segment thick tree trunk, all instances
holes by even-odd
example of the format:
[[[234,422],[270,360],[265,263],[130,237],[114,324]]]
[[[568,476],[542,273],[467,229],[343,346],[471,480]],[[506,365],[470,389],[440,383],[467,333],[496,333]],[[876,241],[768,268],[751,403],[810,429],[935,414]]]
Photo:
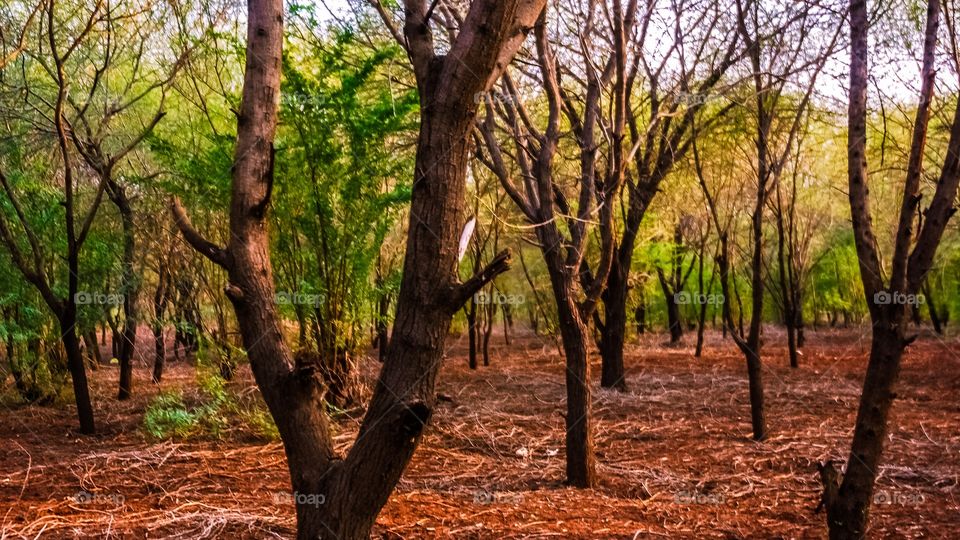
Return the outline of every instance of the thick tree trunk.
[[[497,303],[491,302],[485,306],[484,312],[483,329],[482,349],[483,359],[483,365],[487,368],[490,364],[489,345],[495,321],[495,317],[497,310]],[[491,291],[491,298],[492,296],[493,291]]]
[[[960,107],[955,111],[945,162],[931,203],[923,213],[925,218],[916,237],[913,227],[919,208],[924,151],[936,74],[935,59],[940,13],[940,1],[930,0],[927,5],[921,88],[904,188],[889,285],[885,285],[881,276],[881,261],[872,227],[867,185],[866,134],[868,71],[868,7],[865,0],[850,0],[850,99],[848,111],[848,193],[861,277],[873,324],[871,350],[846,472],[835,496],[826,490],[824,494],[831,540],[862,539],[868,531],[869,510],[888,428],[889,413],[896,395],[901,357],[910,340],[905,337],[909,307],[901,301],[890,301],[891,296],[915,294],[921,287],[930,269],[947,222],[953,213],[960,175]],[[821,472],[824,477],[837,475],[829,463]],[[881,301],[877,295],[887,295],[887,301]]]
[[[626,307],[628,288],[628,282],[623,267],[614,259],[607,281],[607,288],[602,294],[604,310],[604,324],[600,327],[601,337],[599,345],[602,363],[601,368],[601,386],[605,388],[612,388],[621,391],[627,391],[623,353],[627,318]]]
[[[575,301],[570,295],[563,268],[548,262],[553,289],[557,304],[559,326],[566,363],[566,377],[567,408],[565,417],[566,435],[566,465],[567,483],[575,487],[587,488],[596,486],[597,479],[592,432],[590,379],[586,335],[586,326],[581,317]],[[562,264],[558,256],[553,262]]]
[[[249,0],[246,67],[233,172],[229,244],[225,250],[205,240],[190,225],[181,207],[172,205],[179,228],[192,246],[229,271],[227,294],[233,304],[254,376],[279,430],[287,456],[294,493],[315,496],[297,504],[298,538],[366,539],[379,513],[407,465],[431,416],[436,401],[436,381],[452,317],[476,291],[508,268],[508,253],[500,254],[479,274],[462,284],[458,280],[458,243],[464,220],[464,197],[478,93],[486,91],[509,62],[544,7],[544,2],[473,0],[461,26],[461,32],[445,58],[435,56],[424,2],[406,2],[405,42],[414,67],[421,99],[421,128],[418,140],[405,261],[389,350],[355,444],[343,460],[335,455],[323,404],[323,386],[311,365],[296,365],[284,340],[275,302],[266,217],[273,183],[273,150],[280,80],[283,3],[279,0]],[[324,504],[311,504],[321,496]]]
[[[831,540],[861,540],[866,533],[875,482],[885,441],[890,410],[896,395],[896,387],[900,369],[900,362],[906,343],[898,322],[875,324],[871,346],[870,358],[863,387],[853,440],[846,470],[835,501],[828,505],[828,521]]]

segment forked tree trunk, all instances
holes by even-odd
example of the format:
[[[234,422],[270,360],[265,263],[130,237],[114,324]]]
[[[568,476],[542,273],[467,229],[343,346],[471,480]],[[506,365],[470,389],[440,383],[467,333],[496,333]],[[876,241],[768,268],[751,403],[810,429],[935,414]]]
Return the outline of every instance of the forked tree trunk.
[[[266,214],[269,207],[273,178],[273,149],[280,81],[283,3],[279,0],[249,0],[246,65],[233,170],[229,244],[225,250],[204,239],[190,224],[182,207],[175,201],[172,208],[177,223],[188,243],[229,272],[226,291],[235,310],[241,334],[257,384],[276,423],[287,456],[293,492],[310,497],[297,497],[298,539],[334,538],[345,540],[369,538],[371,528],[410,459],[431,416],[436,401],[436,379],[452,317],[473,294],[508,267],[508,253],[500,254],[481,272],[462,284],[458,279],[458,242],[463,223],[467,165],[476,111],[475,95],[488,89],[513,56],[545,5],[544,1],[474,0],[446,57],[438,57],[432,41],[425,2],[406,1],[405,41],[391,24],[392,34],[407,45],[420,90],[421,116],[404,267],[389,350],[356,441],[345,458],[335,455],[323,400],[323,386],[313,365],[296,365],[283,337],[283,329],[275,303]],[[321,496],[324,504],[312,504]]]
[[[900,362],[906,343],[902,332],[903,324],[894,320],[888,320],[874,326],[869,362],[861,396],[851,450],[850,459],[836,498],[828,507],[828,519],[831,540],[861,540],[866,533],[876,477],[887,433],[889,413],[895,397],[900,368]]]
[[[825,489],[824,500],[828,509],[828,523],[831,539],[840,540],[862,539],[868,531],[869,510],[888,428],[889,412],[896,396],[901,357],[905,348],[913,338],[905,337],[907,317],[905,298],[918,292],[927,276],[948,221],[955,211],[954,203],[960,181],[960,106],[955,110],[945,161],[930,204],[923,213],[925,217],[916,236],[912,227],[920,209],[919,187],[922,176],[925,144],[936,75],[935,56],[940,14],[940,0],[929,0],[927,7],[920,94],[902,199],[889,287],[882,281],[880,259],[872,226],[867,184],[866,133],[868,70],[868,10],[865,0],[850,0],[851,55],[850,60],[850,99],[848,113],[848,193],[861,277],[873,324],[871,350],[846,471],[835,496]],[[821,469],[823,477],[837,476],[831,464]],[[888,297],[881,302],[879,294]]]

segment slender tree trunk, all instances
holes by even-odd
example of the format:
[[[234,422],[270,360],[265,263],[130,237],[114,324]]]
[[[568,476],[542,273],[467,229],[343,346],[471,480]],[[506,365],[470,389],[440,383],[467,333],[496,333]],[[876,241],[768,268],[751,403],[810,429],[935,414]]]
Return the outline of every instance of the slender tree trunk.
[[[744,341],[737,329],[733,327],[733,319],[729,303],[725,301],[723,305],[723,318],[730,334],[745,357],[747,365],[753,435],[755,440],[761,440],[766,436],[762,376],[762,366],[759,354],[759,332],[752,332]],[[724,233],[721,233],[721,244],[720,253],[717,258],[717,263],[720,275],[721,287],[725,299],[730,298],[730,273],[728,259],[728,242]]]
[[[698,318],[697,337],[695,352],[695,358],[701,358],[704,342],[704,334],[708,304],[705,300],[707,297],[708,292],[704,287],[704,281],[703,277],[704,269],[704,264],[705,240],[701,244],[698,265],[698,290],[700,294],[700,298]],[[711,278],[710,288],[712,289],[713,281]]]
[[[497,303],[491,302],[486,305],[484,311],[482,348],[483,358],[483,365],[486,367],[490,365],[489,349],[489,345],[495,320],[495,316],[497,311]],[[491,297],[494,289],[491,286]]]
[[[83,335],[83,340],[90,352],[91,357],[95,363],[94,369],[103,363],[102,355],[97,341],[95,329],[92,329]]]
[[[665,278],[664,273],[658,271],[658,278],[663,292],[668,320],[668,327],[670,334],[670,343],[675,344],[680,342],[683,335],[683,331],[680,312],[676,297],[670,285]]]
[[[476,370],[478,366],[477,357],[477,338],[479,330],[477,324],[477,307],[475,299],[471,298],[467,312],[469,350],[468,353],[468,365],[471,370]]]
[[[117,349],[117,356],[119,363],[119,379],[118,400],[128,399],[131,395],[133,380],[132,358],[135,350],[137,335],[137,303],[139,287],[134,266],[135,258],[135,237],[133,212],[123,188],[109,179],[108,188],[111,199],[119,210],[122,225],[124,242],[120,288],[123,294],[123,302],[124,320]]]
[[[154,363],[152,375],[152,383],[157,384],[161,383],[164,368],[165,358],[165,344],[164,339],[163,326],[159,324],[155,324],[152,329],[154,340]]]
[[[91,434],[95,433],[94,415],[89,392],[85,366],[79,340],[76,331],[76,308],[70,299],[58,319],[62,333],[61,342],[66,353],[68,368],[71,374],[72,383],[80,426],[80,433]]]
[[[788,267],[793,262],[785,253],[787,241],[779,182],[777,178],[776,209],[778,242],[777,247],[778,280],[783,310],[783,321],[787,332],[789,361],[792,368],[799,368],[796,326],[797,318],[793,301],[792,279],[788,282]]]
[[[505,346],[509,346],[511,343],[509,333],[512,327],[512,312],[513,306],[509,304],[504,304],[502,307],[502,317],[504,337]]]
[[[943,326],[941,318],[937,308],[935,299],[932,295],[929,285],[925,283],[922,289],[928,308],[930,319],[935,331],[939,335],[943,335]]]

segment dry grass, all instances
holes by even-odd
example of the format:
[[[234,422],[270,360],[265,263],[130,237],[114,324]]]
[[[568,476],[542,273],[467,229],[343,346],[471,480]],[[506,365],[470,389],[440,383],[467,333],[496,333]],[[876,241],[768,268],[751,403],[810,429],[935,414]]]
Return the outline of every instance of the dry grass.
[[[860,331],[811,333],[800,370],[789,369],[778,333],[770,329],[765,352],[769,439],[759,444],[750,440],[746,380],[742,357],[718,335],[710,335],[704,359],[693,359],[692,347],[666,348],[652,335],[627,350],[629,393],[596,390],[594,394],[594,430],[602,485],[589,491],[564,487],[563,364],[552,342],[527,337],[507,346],[497,336],[491,366],[472,372],[466,368],[465,339],[452,337],[439,388],[445,397],[415,458],[379,520],[374,533],[387,538],[645,538],[649,537],[824,538],[824,516],[812,513],[819,497],[815,461],[846,458],[869,341]],[[289,538],[294,530],[293,508],[276,497],[289,489],[282,447],[231,434],[220,440],[153,441],[140,430],[144,407],[158,390],[142,382],[135,400],[119,404],[112,399],[116,370],[104,367],[92,375],[102,434],[92,439],[73,435],[74,419],[68,408],[17,407],[0,415],[0,538]],[[913,346],[907,356],[878,488],[891,503],[874,505],[871,537],[948,537],[960,528],[958,495],[960,345],[928,335]],[[192,388],[193,368],[182,363],[173,365],[163,388]],[[356,434],[357,420],[349,415],[337,424],[337,444],[345,449]],[[233,390],[249,393],[253,383],[244,369]],[[376,361],[363,364],[366,380],[375,375]],[[77,502],[80,491],[91,493],[92,501]],[[136,372],[141,382],[148,377],[145,365]]]

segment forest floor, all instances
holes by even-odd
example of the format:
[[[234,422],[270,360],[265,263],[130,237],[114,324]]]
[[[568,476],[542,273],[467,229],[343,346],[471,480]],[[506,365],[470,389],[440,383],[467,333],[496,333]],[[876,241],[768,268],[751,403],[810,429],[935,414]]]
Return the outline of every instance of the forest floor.
[[[762,443],[751,441],[745,363],[731,343],[710,333],[703,358],[694,359],[690,334],[681,347],[666,347],[663,335],[649,335],[627,346],[627,394],[593,388],[594,432],[601,486],[587,491],[564,487],[564,366],[554,342],[528,336],[505,345],[502,334],[493,338],[490,366],[472,372],[466,365],[466,337],[451,337],[438,388],[444,397],[411,464],[378,520],[374,535],[385,538],[824,538],[824,514],[814,514],[820,491],[816,468],[817,460],[846,460],[869,346],[869,329],[810,331],[799,370],[788,367],[781,333],[768,328],[764,352],[767,417],[771,435]],[[0,538],[290,538],[295,526],[284,457],[280,444],[237,430],[205,436],[157,440],[143,430],[144,411],[160,390],[149,383],[149,366],[137,366],[134,400],[115,401],[116,366],[105,366],[91,374],[100,435],[77,436],[72,406],[27,406],[0,401]],[[926,334],[907,351],[877,489],[868,538],[950,538],[960,532],[960,341]],[[196,369],[184,361],[170,363],[161,389],[197,390]],[[358,414],[343,414],[336,423],[336,442],[341,449],[347,448],[358,430]],[[248,368],[240,370],[230,389],[240,395],[257,396]],[[368,383],[379,364],[367,359],[361,368]]]

